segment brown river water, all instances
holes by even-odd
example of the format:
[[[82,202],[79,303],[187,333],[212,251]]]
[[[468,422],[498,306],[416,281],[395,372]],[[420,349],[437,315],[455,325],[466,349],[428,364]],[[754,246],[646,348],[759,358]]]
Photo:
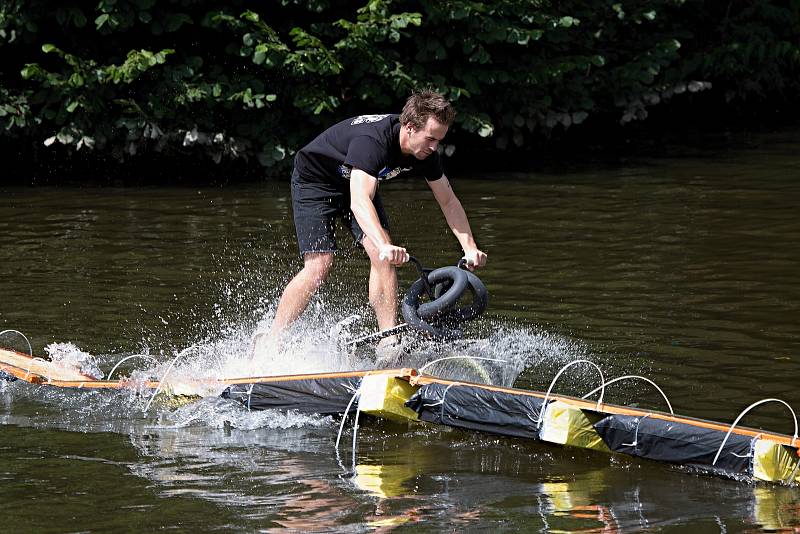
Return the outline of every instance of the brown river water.
[[[0,514],[4,531],[71,532],[140,531],[381,531],[734,532],[800,528],[800,489],[727,479],[661,463],[451,429],[362,421],[355,458],[351,458],[349,426],[339,458],[334,448],[339,421],[289,412],[253,412],[213,397],[178,407],[161,403],[144,413],[146,399],[131,393],[71,392],[17,382],[0,384]],[[597,363],[608,376],[645,375],[664,389],[677,413],[729,423],[750,403],[775,396],[800,409],[800,142],[798,134],[764,139],[755,147],[555,173],[477,175],[451,178],[490,262],[479,274],[491,293],[488,313],[471,325],[459,350],[513,362],[504,379],[519,387],[544,390],[564,363],[583,358]],[[178,354],[175,372],[188,376],[224,374],[247,352],[251,335],[268,327],[281,288],[299,266],[286,182],[218,188],[100,188],[0,187],[0,328],[24,331],[38,356],[90,355],[105,374],[122,358],[135,355],[114,374],[159,373]],[[357,313],[359,333],[375,328],[366,304],[366,260],[340,231],[343,250],[329,282],[294,331],[295,345],[261,360],[264,372],[282,373],[343,369],[356,364],[328,354],[330,326]],[[424,183],[401,181],[381,186],[395,239],[431,267],[454,263],[460,253]],[[607,401],[664,410],[664,400],[645,382],[624,382],[608,389]],[[795,424],[784,406],[767,404],[745,416],[744,425],[790,434]],[[590,368],[573,367],[555,387],[559,393],[579,395],[594,389],[599,379]],[[21,338],[5,333],[0,345],[28,350]],[[414,280],[413,268],[401,268],[401,291]],[[445,356],[454,347],[430,349]]]

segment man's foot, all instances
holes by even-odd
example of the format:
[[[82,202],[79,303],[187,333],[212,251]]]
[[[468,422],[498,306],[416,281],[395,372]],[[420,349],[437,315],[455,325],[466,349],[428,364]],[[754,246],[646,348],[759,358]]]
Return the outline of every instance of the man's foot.
[[[392,368],[398,366],[401,358],[406,353],[399,337],[395,335],[382,339],[378,344],[375,350],[376,362],[376,368]]]
[[[257,355],[264,351],[265,346],[274,345],[280,341],[278,337],[271,333],[261,332],[254,335],[251,340],[249,354],[248,356],[251,361],[256,359]]]

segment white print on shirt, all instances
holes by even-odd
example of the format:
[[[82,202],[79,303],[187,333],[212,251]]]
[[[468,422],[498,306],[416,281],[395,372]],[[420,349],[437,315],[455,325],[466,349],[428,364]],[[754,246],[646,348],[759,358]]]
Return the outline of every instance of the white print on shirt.
[[[391,168],[386,167],[380,171],[378,175],[378,180],[383,181],[392,179],[396,177],[400,174],[404,172],[412,170],[412,168],[402,168],[400,167],[391,169]]]
[[[354,118],[350,125],[356,125],[366,123],[372,123],[377,122],[389,116],[388,114],[382,114],[378,115],[362,115]]]
[[[378,174],[377,179],[380,181],[386,181],[395,178],[402,173],[413,170],[410,168],[404,168],[400,167],[396,168],[392,168],[384,167]],[[352,168],[343,164],[338,167],[338,171],[341,177],[348,180],[351,179]]]

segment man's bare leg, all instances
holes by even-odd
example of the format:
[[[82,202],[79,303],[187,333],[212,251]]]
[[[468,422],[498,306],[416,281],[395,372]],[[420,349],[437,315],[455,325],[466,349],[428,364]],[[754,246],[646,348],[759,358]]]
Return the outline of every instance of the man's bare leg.
[[[282,294],[270,332],[269,337],[275,340],[279,339],[282,332],[296,320],[306,308],[310,300],[327,277],[333,264],[333,252],[323,252],[321,253],[305,253],[304,258],[304,267],[289,283]]]
[[[379,328],[384,331],[397,325],[397,304],[398,284],[396,268],[388,262],[379,258],[379,250],[368,238],[364,238],[362,243],[370,259],[369,298],[370,303],[375,311]]]

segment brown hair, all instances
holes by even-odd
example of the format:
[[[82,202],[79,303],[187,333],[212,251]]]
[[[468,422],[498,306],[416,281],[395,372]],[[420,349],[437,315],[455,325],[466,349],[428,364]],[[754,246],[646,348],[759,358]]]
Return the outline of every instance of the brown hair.
[[[416,129],[420,129],[424,127],[429,117],[433,117],[439,122],[449,127],[453,123],[455,116],[455,111],[450,102],[442,95],[430,89],[423,89],[418,91],[414,91],[411,96],[407,99],[400,116],[400,123],[405,126],[409,124]]]

